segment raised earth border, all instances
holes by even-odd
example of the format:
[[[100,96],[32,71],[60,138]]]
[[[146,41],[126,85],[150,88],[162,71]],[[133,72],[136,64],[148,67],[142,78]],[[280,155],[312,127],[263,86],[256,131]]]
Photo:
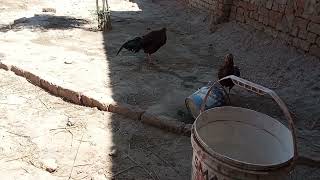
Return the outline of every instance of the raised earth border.
[[[130,119],[142,122],[142,123],[177,134],[186,136],[190,136],[191,132],[192,124],[186,124],[183,122],[170,118],[162,116],[158,116],[152,113],[146,111],[138,107],[123,103],[113,102],[107,103],[103,103],[97,100],[82,93],[69,89],[60,86],[52,83],[28,71],[26,71],[16,66],[12,65],[5,64],[0,61],[0,69],[13,72],[17,75],[25,78],[31,83],[45,90],[49,93],[56,96],[61,98],[66,101],[79,105],[90,107],[94,108],[95,107],[102,111],[110,112],[122,115]],[[320,159],[306,155],[302,155],[300,154],[296,164],[304,165],[312,167],[320,167]]]

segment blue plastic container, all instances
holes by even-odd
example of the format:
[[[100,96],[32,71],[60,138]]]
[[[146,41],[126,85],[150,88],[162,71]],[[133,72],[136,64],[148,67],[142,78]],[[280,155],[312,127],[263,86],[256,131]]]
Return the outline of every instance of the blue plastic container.
[[[205,96],[207,95],[208,90],[213,83],[211,82],[210,81],[207,85],[199,89],[191,95],[185,99],[185,103],[188,110],[192,115],[194,118],[195,119],[196,119],[200,112],[200,109]],[[210,109],[215,107],[219,107],[225,105],[226,100],[225,96],[226,97],[225,93],[223,89],[217,85],[215,86],[214,86],[208,97],[208,99],[205,106],[205,110]]]

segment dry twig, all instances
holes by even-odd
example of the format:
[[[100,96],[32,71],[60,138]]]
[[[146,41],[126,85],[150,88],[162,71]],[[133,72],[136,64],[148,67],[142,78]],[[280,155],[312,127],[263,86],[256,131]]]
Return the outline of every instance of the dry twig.
[[[70,180],[72,175],[73,170],[76,159],[80,148],[80,144],[81,145],[84,134],[84,132],[83,132],[80,143],[79,143],[76,154],[74,158],[73,163],[70,174],[68,178],[68,180]]]
[[[133,166],[132,166],[118,172],[111,176],[114,177],[115,177],[125,172],[130,170],[131,169],[135,168],[136,167],[141,167],[137,165]]]
[[[23,135],[15,133],[10,131],[5,131],[8,133],[21,137],[26,138],[30,138],[30,136]]]
[[[45,106],[47,110],[49,110],[48,106],[39,98],[38,98],[41,103]]]

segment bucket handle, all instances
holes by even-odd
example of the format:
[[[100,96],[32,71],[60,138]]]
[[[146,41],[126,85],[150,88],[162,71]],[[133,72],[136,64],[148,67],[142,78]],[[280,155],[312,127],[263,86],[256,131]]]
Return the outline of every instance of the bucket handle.
[[[289,128],[291,132],[293,138],[294,154],[293,160],[291,165],[292,167],[294,166],[294,162],[296,161],[298,157],[297,146],[296,135],[294,123],[290,113],[286,105],[285,104],[276,93],[272,90],[262,86],[249,81],[238,77],[233,75],[231,75],[223,78],[219,80],[212,85],[210,87],[203,101],[201,106],[200,113],[203,113],[205,109],[205,105],[210,92],[211,92],[214,86],[218,83],[220,84],[220,81],[227,79],[231,79],[234,84],[242,88],[246,89],[259,95],[265,95],[267,94],[271,96],[281,109],[285,116],[288,121]]]

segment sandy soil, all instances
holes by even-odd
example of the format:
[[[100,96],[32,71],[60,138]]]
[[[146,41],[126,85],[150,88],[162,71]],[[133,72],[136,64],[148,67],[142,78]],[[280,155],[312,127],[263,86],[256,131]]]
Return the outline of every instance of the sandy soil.
[[[112,178],[119,179],[186,179],[190,176],[192,151],[189,138],[182,136],[180,137],[139,123],[113,114],[71,104],[65,102],[59,98],[50,95],[39,88],[34,86],[24,79],[6,71],[0,69],[0,167],[0,179],[67,179],[71,175],[71,179],[108,179]],[[57,168],[52,174],[46,171],[46,159],[56,160]]]

